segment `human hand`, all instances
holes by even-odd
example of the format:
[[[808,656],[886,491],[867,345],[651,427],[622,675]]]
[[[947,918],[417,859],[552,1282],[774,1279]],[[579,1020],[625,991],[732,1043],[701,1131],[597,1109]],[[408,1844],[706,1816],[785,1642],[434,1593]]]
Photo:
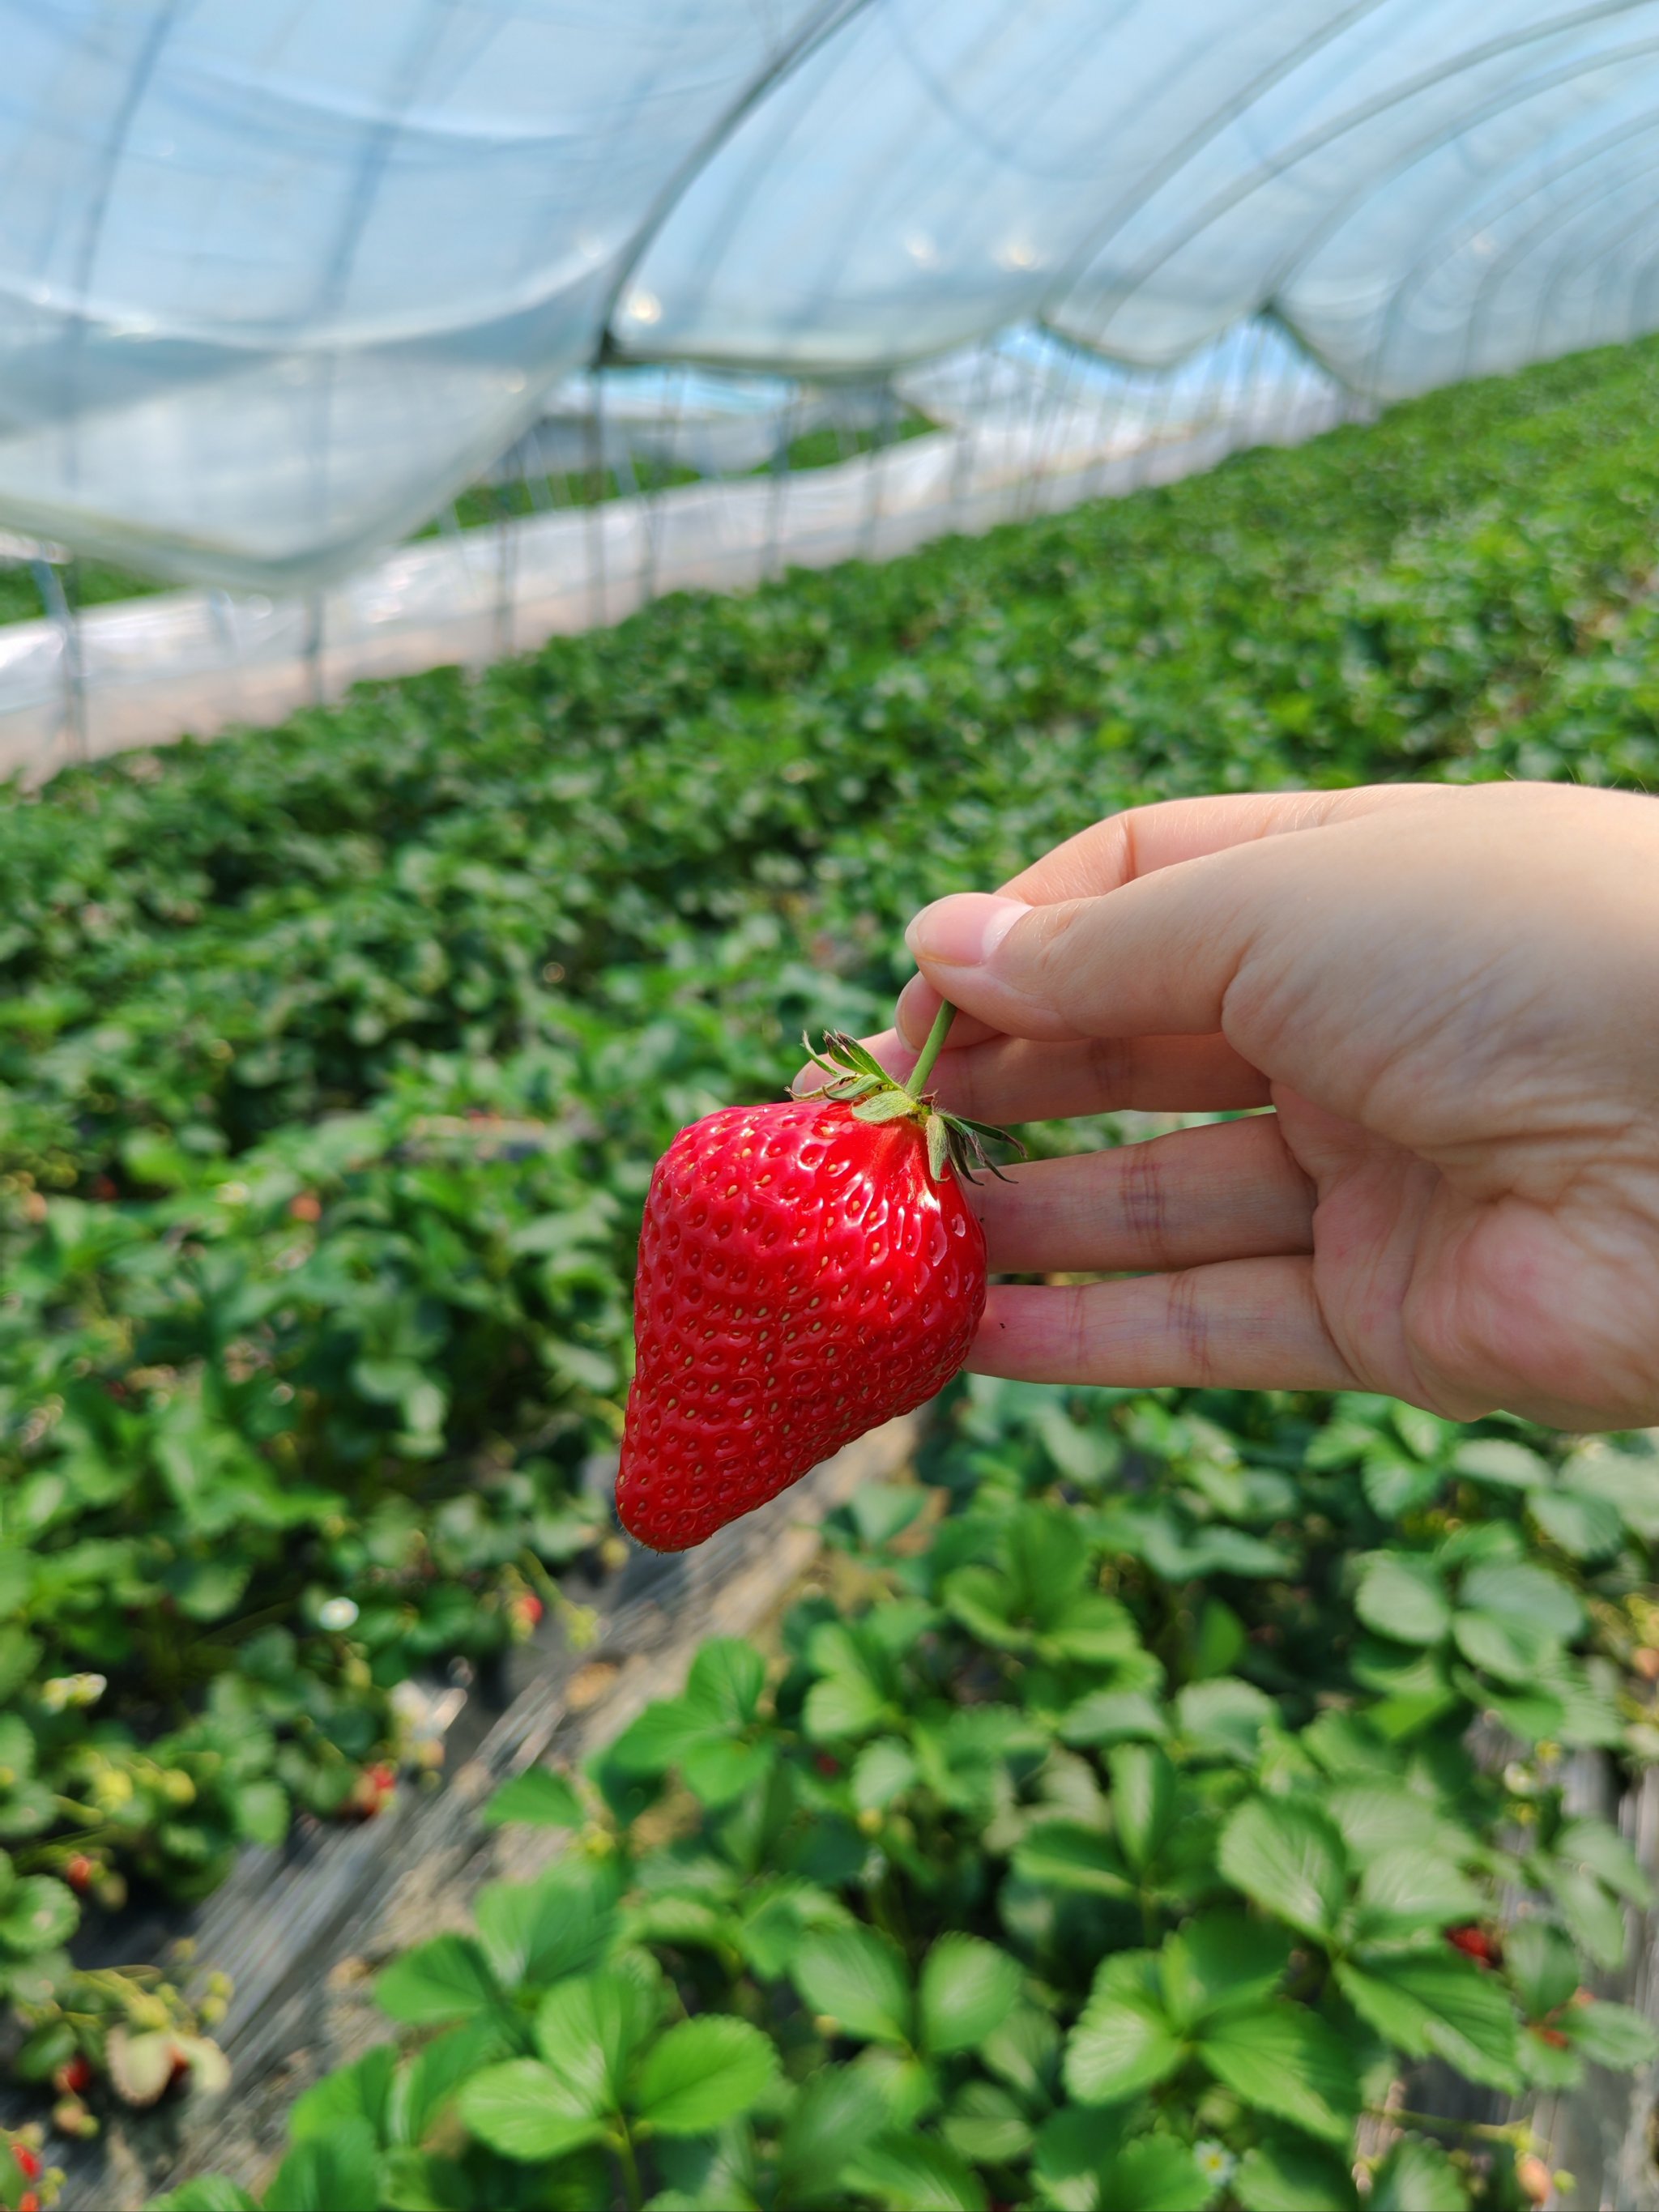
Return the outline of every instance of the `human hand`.
[[[974,1187],[994,1271],[1152,1271],[1074,1288],[994,1286],[970,1365],[983,1372],[1061,1382],[1377,1389],[1462,1419],[1500,1407],[1567,1429],[1659,1423],[1659,805],[1649,799],[1547,785],[1492,785],[1182,800],[1112,817],[1054,849],[1002,890],[944,898],[918,915],[908,938],[921,972],[900,998],[896,1028],[872,1048],[902,1076],[945,996],[960,1010],[932,1085],[945,1108],[998,1123],[1122,1109],[1274,1110],[1095,1154],[1026,1164]]]

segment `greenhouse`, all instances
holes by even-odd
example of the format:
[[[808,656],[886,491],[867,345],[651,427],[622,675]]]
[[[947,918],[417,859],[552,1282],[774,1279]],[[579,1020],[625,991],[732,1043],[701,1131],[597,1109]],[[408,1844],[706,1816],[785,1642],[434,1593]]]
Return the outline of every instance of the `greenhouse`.
[[[0,0],[0,2212],[1659,2212],[1659,0]]]

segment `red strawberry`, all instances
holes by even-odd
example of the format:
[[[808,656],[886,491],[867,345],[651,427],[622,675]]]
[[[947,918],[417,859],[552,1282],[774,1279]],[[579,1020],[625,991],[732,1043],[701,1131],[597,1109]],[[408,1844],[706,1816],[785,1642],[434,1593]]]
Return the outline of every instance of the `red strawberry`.
[[[958,1178],[991,1132],[940,1113],[917,1094],[934,1054],[925,1053],[907,1091],[889,1078],[863,1048],[837,1036],[823,1092],[781,1104],[722,1109],[682,1131],[656,1167],[647,1202],[635,1287],[636,1374],[629,1396],[617,1487],[618,1513],[631,1534],[658,1551],[685,1550],[775,1496],[856,1436],[932,1397],[963,1365],[983,1310],[987,1272],[984,1237]]]
[[[1447,1942],[1464,1954],[1483,1966],[1495,1966],[1500,1962],[1500,1948],[1493,1935],[1477,1923],[1468,1923],[1448,1929],[1445,1933]]]
[[[39,2179],[42,2168],[39,2154],[29,2145],[21,2142],[13,2142],[12,2148],[14,2160],[26,2179]]]

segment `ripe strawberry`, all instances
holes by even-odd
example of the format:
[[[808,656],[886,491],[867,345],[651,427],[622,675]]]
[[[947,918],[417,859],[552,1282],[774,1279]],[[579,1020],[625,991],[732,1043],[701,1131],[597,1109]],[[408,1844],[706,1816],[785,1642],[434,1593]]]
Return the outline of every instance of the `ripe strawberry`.
[[[40,2155],[31,2146],[22,2142],[13,2142],[12,2148],[14,2160],[25,2179],[33,2180],[40,2177],[42,2168]]]
[[[380,1814],[396,1794],[397,1769],[389,1763],[379,1762],[360,1771],[341,1809],[341,1817],[367,1821]]]
[[[1497,1966],[1501,1957],[1500,1948],[1493,1935],[1477,1923],[1465,1923],[1445,1930],[1447,1942],[1481,1966]]]
[[[635,1287],[636,1374],[629,1396],[617,1486],[618,1513],[629,1533],[657,1551],[684,1550],[776,1495],[854,1437],[932,1397],[963,1365],[983,1310],[987,1272],[984,1237],[959,1180],[994,1132],[940,1113],[919,1094],[950,1018],[946,1008],[907,1089],[890,1079],[865,1048],[840,1036],[830,1039],[829,1081],[819,1093],[780,1104],[722,1109],[681,1131],[656,1167],[647,1202]]]

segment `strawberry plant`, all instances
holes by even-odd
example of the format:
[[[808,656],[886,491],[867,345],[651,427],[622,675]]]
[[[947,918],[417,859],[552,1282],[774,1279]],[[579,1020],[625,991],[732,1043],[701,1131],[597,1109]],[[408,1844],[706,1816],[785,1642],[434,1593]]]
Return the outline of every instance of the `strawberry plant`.
[[[77,769],[0,812],[0,1850],[54,1910],[0,1923],[13,2051],[42,2084],[127,2021],[125,1999],[75,1973],[73,1923],[143,1884],[198,1898],[293,1817],[374,1818],[412,1753],[400,1686],[457,1660],[485,1666],[556,1602],[560,1568],[611,1540],[605,1480],[623,1435],[633,1249],[653,1164],[684,1123],[779,1092],[800,1030],[871,1027],[902,979],[902,923],[935,892],[994,879],[1106,808],[1194,790],[1520,772],[1647,784],[1659,770],[1649,587],[1659,459],[1651,428],[1659,349],[1649,344],[1443,394],[1297,451],[1245,455],[1206,477],[869,567],[791,577],[743,599],[681,599],[488,671],[379,686],[268,731]],[[1524,1879],[1587,1957],[1611,1955],[1622,1898],[1551,1826],[1552,1745],[1595,1745],[1630,1760],[1659,1752],[1640,1685],[1659,1675],[1659,1619],[1645,1595],[1659,1515],[1643,1455],[1489,1422],[1468,1431],[1380,1402],[1124,1398],[1105,1419],[969,1391],[928,1485],[957,1505],[939,1533],[952,1632],[1052,1698],[1116,1642],[1120,1670],[1079,1692],[1103,1730],[1182,1698],[1176,1741],[1259,1743],[1262,1706],[1322,1685],[1436,1741],[1477,1711],[1522,1745],[1511,1811],[1535,1808]],[[907,1731],[911,1661],[858,1619],[824,1636],[811,1711],[890,1713],[879,1745],[826,1735],[805,1762],[933,1773],[947,1753]],[[1328,1970],[1370,1975],[1367,1865],[1345,1838]],[[1001,1508],[1052,1482],[1051,1448],[1088,1532],[1066,1559]],[[711,1773],[782,1753],[755,1717],[703,1753]],[[1103,1121],[1024,1133],[1037,1151],[1116,1141]],[[1580,2008],[1554,2001],[1528,2018],[1572,2045]],[[1128,2137],[1090,2169],[1108,2190],[1134,2151]],[[1219,1786],[1170,1752],[1180,1791]],[[1063,1746],[1097,1762],[1117,1738]],[[1148,1608],[1133,1638],[1113,1607]]]
[[[1148,1510],[1184,1503],[1197,1523],[1274,1548],[1218,1571],[1164,1573],[1116,1549],[1109,1507],[1146,1408],[1130,1398],[973,1384],[953,1401],[918,1482],[863,1492],[835,1522],[842,1598],[809,1595],[787,1616],[773,1659],[733,1639],[705,1644],[680,1695],[650,1705],[590,1767],[585,1785],[540,1771],[507,1785],[489,1814],[574,1832],[547,1875],[482,1892],[471,1931],[442,1934],[385,1966],[376,1993],[403,2036],[303,2095],[269,2201],[651,2206],[654,2212],[800,2205],[1091,2209],[1358,2207],[1355,2160],[1373,2202],[1520,2209],[1540,2162],[1526,2126],[1435,2121],[1401,2098],[1430,2060],[1510,2095],[1644,2063],[1659,2047],[1648,2023],[1584,1986],[1647,1880],[1613,1829],[1565,1810],[1559,1741],[1516,1741],[1506,1764],[1472,1765],[1464,1739],[1486,1705],[1470,1677],[1440,1706],[1369,1685],[1347,1565],[1376,1517],[1357,1477],[1291,1478],[1308,1409],[1291,1398],[1250,1409],[1225,1447],[1224,1401],[1158,1397],[1165,1457],[1139,1485]],[[1534,1567],[1563,1612],[1560,1668],[1594,1679],[1593,1634],[1566,1574]],[[1490,1493],[1468,1483],[1403,1558],[1507,1522],[1482,1517]],[[1299,1614],[1315,1629],[1291,1670],[1275,1632]],[[178,2209],[234,2202],[203,2181],[165,2201]],[[1621,1451],[1632,1487],[1659,1483],[1659,1459]],[[1599,1740],[1591,1690],[1565,1741]],[[1522,1900],[1500,1934],[1498,1898]]]

